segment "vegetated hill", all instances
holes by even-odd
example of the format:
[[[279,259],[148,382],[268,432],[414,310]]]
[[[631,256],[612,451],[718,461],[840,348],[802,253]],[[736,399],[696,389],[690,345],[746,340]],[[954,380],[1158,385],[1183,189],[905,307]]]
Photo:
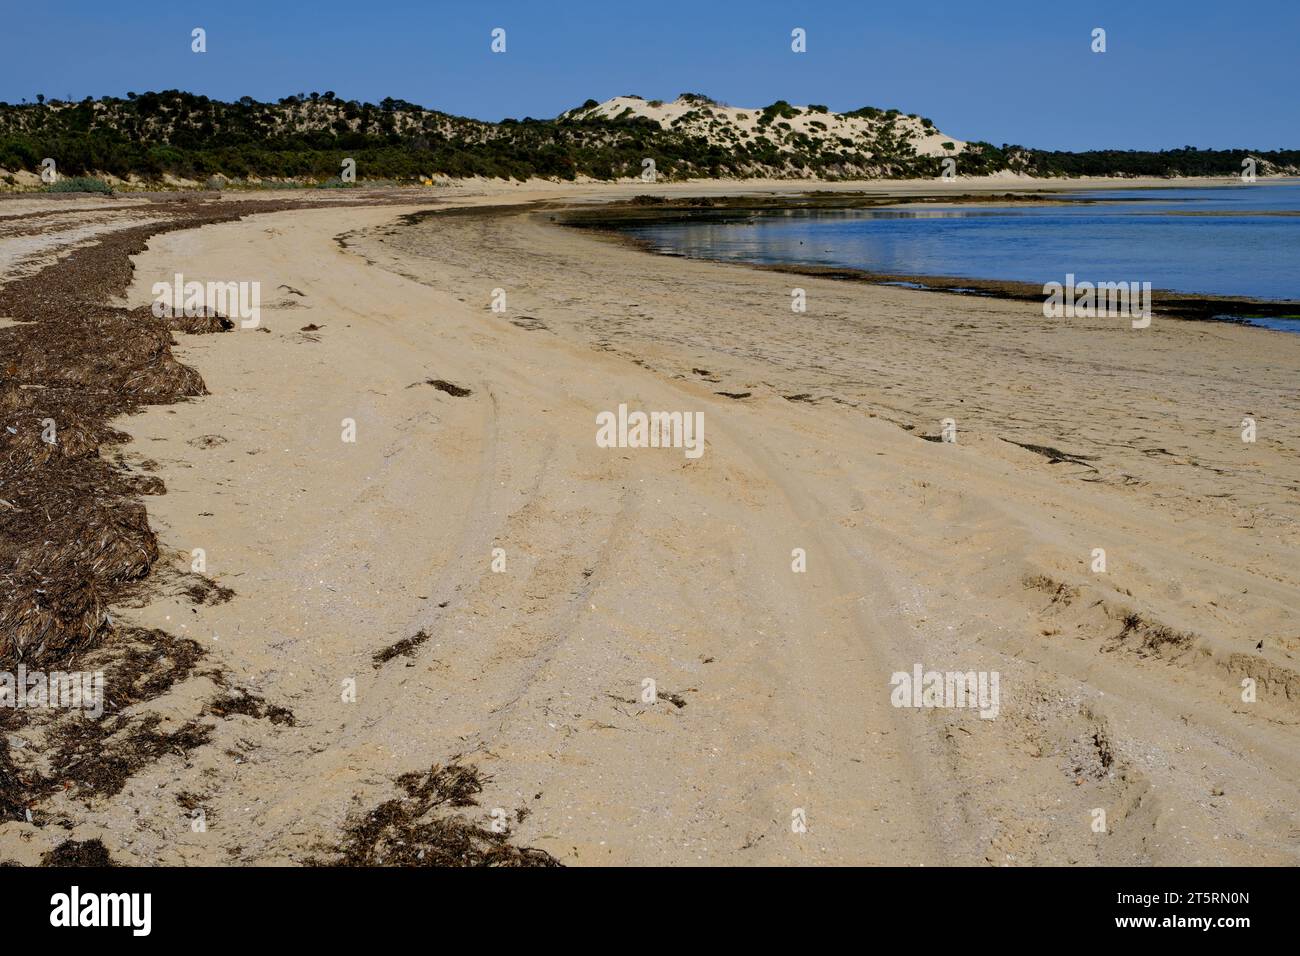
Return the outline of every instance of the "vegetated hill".
[[[963,140],[941,134],[928,119],[869,107],[838,115],[821,106],[796,107],[782,101],[755,110],[723,106],[700,94],[683,94],[669,104],[626,95],[602,103],[592,100],[555,118],[484,122],[443,113],[391,98],[376,104],[338,99],[333,92],[301,94],[265,104],[246,97],[230,104],[177,90],[75,102],[53,101],[0,107],[0,186],[31,180],[45,156],[53,158],[61,175],[105,174],[125,180],[156,182],[167,176],[199,182],[216,173],[235,180],[336,181],[344,158],[355,159],[358,179],[410,181],[436,176],[536,177],[609,179],[640,176],[645,158],[653,159],[659,179],[702,177],[854,178],[940,175],[945,157],[953,157],[960,176],[1008,171],[1034,174],[1223,175],[1239,173],[1246,151],[1177,151],[1170,153],[1051,153]],[[1256,153],[1259,174],[1300,169],[1300,153]]]
[[[164,174],[198,181],[216,173],[235,179],[335,178],[345,157],[355,158],[360,179],[412,180],[433,175],[610,179],[641,176],[645,158],[653,158],[658,178],[738,176],[847,178],[939,174],[941,155],[958,156],[964,172],[989,171],[976,146],[941,135],[928,120],[870,108],[839,116],[819,106],[801,108],[782,102],[754,111],[722,107],[702,96],[685,94],[669,106],[623,96],[599,105],[593,100],[554,119],[487,122],[453,116],[389,98],[376,105],[338,99],[332,92],[287,97],[272,105],[245,98],[231,104],[177,91],[92,100],[0,106],[0,169],[36,172],[43,157],[53,157],[61,174],[105,173],[120,178],[160,179]]]

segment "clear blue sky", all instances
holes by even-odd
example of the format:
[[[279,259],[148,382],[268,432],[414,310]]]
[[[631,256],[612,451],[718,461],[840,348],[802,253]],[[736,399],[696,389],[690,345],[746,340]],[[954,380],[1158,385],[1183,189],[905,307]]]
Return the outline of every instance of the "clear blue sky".
[[[15,2],[7,3],[0,41],[0,100],[110,95],[175,88],[223,99],[275,99],[291,93],[333,90],[341,97],[377,101],[387,96],[482,119],[550,117],[585,100],[629,93],[666,100],[683,91],[701,92],[736,106],[760,106],[779,99],[846,110],[868,105],[920,113],[957,137],[1051,148],[1300,147],[1300,109],[1295,70],[1300,58],[1300,0],[1119,0],[1115,3],[1051,0],[832,0],[816,3],[703,0],[585,0],[497,2],[204,2]],[[190,53],[190,30],[199,25],[207,30],[208,53]],[[495,56],[488,48],[493,27],[507,30],[507,53]],[[790,52],[790,30],[807,29],[807,53]],[[1092,28],[1107,29],[1107,53],[1090,52]]]

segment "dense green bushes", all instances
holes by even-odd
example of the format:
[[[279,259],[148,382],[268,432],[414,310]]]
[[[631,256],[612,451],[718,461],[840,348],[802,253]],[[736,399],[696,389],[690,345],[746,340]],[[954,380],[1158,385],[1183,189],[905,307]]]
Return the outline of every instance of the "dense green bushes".
[[[538,176],[570,180],[581,175],[602,179],[639,176],[643,157],[653,157],[660,176],[778,175],[793,168],[828,178],[865,175],[930,176],[942,171],[938,158],[917,156],[904,132],[893,125],[902,112],[865,107],[848,114],[881,123],[862,144],[846,138],[822,140],[793,132],[787,122],[801,111],[781,100],[759,112],[760,136],[723,145],[627,112],[613,119],[582,113],[553,120],[508,120],[495,124],[451,116],[391,98],[375,104],[338,100],[333,93],[288,96],[273,104],[244,97],[231,104],[174,90],[75,103],[0,104],[0,169],[36,171],[43,157],[54,157],[61,175],[100,173],[157,180],[165,174],[201,182],[218,173],[228,177],[328,181],[338,177],[344,158],[354,158],[360,180],[414,181],[435,174],[521,179]],[[956,156],[960,175],[1015,169],[1042,175],[1230,175],[1240,173],[1246,150],[1097,151],[1074,153],[975,143]],[[1249,153],[1274,168],[1300,171],[1300,150]],[[683,94],[702,111],[715,103],[701,94]],[[820,116],[827,108],[817,104],[807,109]]]
[[[1079,152],[1024,150],[1037,173],[1044,175],[1069,176],[1094,176],[1117,175],[1140,176],[1228,176],[1241,174],[1243,159],[1253,157],[1280,169],[1293,171],[1300,167],[1300,150],[1255,151],[1242,149],[1224,150],[1202,150],[1188,146],[1183,148],[1157,152],[1143,151],[1102,150]]]
[[[71,192],[98,193],[111,195],[113,191],[111,187],[101,179],[86,176],[62,178],[45,188],[47,192],[56,193]]]

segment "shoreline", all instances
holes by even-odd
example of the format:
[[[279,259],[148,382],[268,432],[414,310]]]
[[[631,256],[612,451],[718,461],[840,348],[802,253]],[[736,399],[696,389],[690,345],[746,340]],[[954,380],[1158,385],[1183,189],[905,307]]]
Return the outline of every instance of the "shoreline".
[[[626,226],[686,221],[749,222],[765,213],[794,209],[904,208],[928,205],[977,205],[992,208],[1004,205],[1058,205],[1082,201],[1111,204],[1137,200],[1110,199],[1068,200],[1045,198],[1041,194],[1008,192],[999,197],[980,193],[913,195],[901,200],[868,195],[822,194],[812,192],[793,197],[756,199],[742,194],[710,199],[707,205],[672,199],[656,203],[633,200],[610,204],[598,210],[583,207],[560,209],[560,221],[573,228],[588,229],[652,255],[742,265],[755,269],[845,281],[905,287],[925,291],[1042,303],[1045,293],[1039,284],[1021,281],[919,273],[899,273],[849,267],[687,255],[657,248],[652,240],[628,233]],[[1292,329],[1257,325],[1251,319],[1300,319],[1300,299],[1265,299],[1256,297],[1189,293],[1157,288],[1150,290],[1154,314],[1194,321],[1221,322],[1293,334],[1300,333],[1300,320]]]
[[[378,192],[428,196],[444,194],[446,190],[481,189],[509,191],[517,187],[562,191],[593,189],[640,189],[648,185],[638,177],[610,180],[581,177],[574,180],[535,178],[521,180],[474,177],[448,177],[433,184],[362,179],[346,187],[324,186],[317,180],[279,185],[229,183],[218,190],[198,185],[169,187],[151,183],[137,188],[123,183],[111,184],[114,191],[110,196],[88,192],[50,192],[46,186],[17,187],[0,185],[0,201],[46,197],[54,201],[74,201],[92,196],[109,200],[138,199],[165,201],[183,197],[249,200],[265,196],[284,198],[291,194],[301,199],[312,196],[336,197],[358,192]],[[954,178],[954,186],[975,190],[998,189],[1055,192],[1081,189],[1164,189],[1240,183],[1239,176],[1120,176],[1042,177],[996,175]],[[934,179],[889,178],[839,179],[753,177],[748,179],[720,177],[659,180],[649,186],[692,191],[722,187],[738,194],[773,188],[798,189],[805,192],[879,189],[904,190],[936,184]],[[1300,176],[1277,174],[1257,176],[1256,183],[1265,184],[1298,180]],[[86,173],[90,178],[102,178],[104,173]]]

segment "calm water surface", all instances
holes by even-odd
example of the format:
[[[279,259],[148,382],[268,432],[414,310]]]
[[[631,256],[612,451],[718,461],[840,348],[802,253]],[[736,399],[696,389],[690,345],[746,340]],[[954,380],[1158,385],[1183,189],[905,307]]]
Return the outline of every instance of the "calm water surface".
[[[1209,188],[1091,191],[1065,195],[1066,205],[991,207],[965,206],[855,210],[786,210],[760,213],[745,223],[721,223],[698,220],[634,226],[627,229],[661,252],[693,257],[764,263],[809,264],[913,275],[1009,280],[1041,284],[1075,274],[1076,280],[1150,282],[1155,289],[1276,300],[1300,300],[1300,181]],[[1300,320],[1260,318],[1259,324],[1300,332]]]

